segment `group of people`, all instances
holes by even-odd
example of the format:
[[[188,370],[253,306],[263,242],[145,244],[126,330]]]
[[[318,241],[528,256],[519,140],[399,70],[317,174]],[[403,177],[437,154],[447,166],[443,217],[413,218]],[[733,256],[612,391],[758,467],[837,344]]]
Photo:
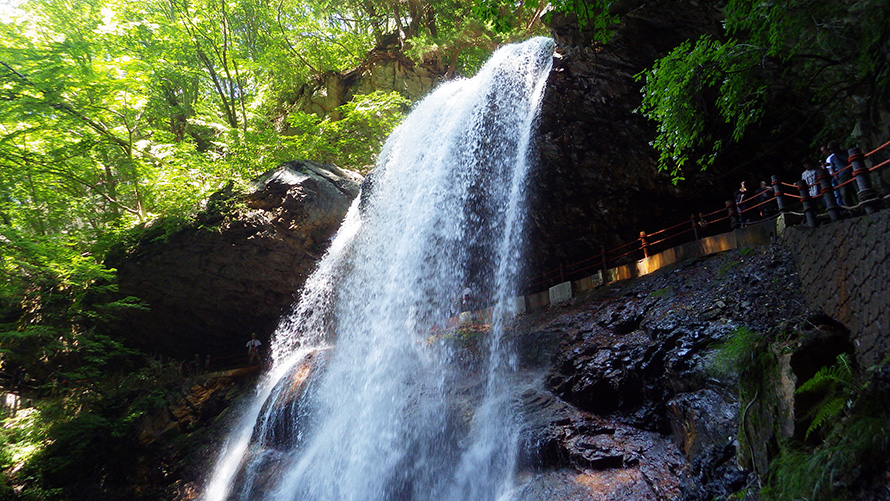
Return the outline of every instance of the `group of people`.
[[[848,156],[843,151],[837,141],[831,141],[819,149],[824,159],[821,164],[808,156],[803,158],[801,162],[804,170],[800,178],[807,184],[810,197],[821,205],[822,201],[817,169],[821,166],[826,170],[831,178],[831,184],[836,203],[840,207],[851,207],[856,205],[856,196],[853,184],[849,182],[852,178],[852,169],[848,165]],[[734,199],[738,212],[740,223],[744,225],[771,216],[777,212],[778,208],[774,198],[774,189],[765,181],[760,181],[759,187],[755,190],[748,190],[745,181],[741,181],[739,189],[735,191]]]
[[[211,367],[211,355],[209,354],[202,358],[199,354],[195,354],[193,360],[183,360],[181,367],[181,374],[186,377],[202,375],[210,372],[212,367],[217,368],[224,367],[230,364],[239,364],[243,363],[243,359],[234,360],[233,357],[224,356],[219,359],[215,360],[215,364]],[[263,356],[262,343],[255,333],[252,333],[250,339],[246,342],[245,346],[247,350],[247,361],[248,365],[261,365],[263,362]]]
[[[735,191],[734,198],[739,216],[739,222],[743,225],[771,216],[777,212],[777,207],[774,199],[774,190],[765,180],[761,180],[758,187],[755,191],[751,192],[747,189],[746,181],[741,181],[739,189]],[[752,210],[753,208],[757,208],[756,212]]]
[[[822,165],[831,177],[831,184],[837,206],[850,207],[856,204],[856,197],[854,187],[849,182],[852,178],[852,168],[848,167],[848,155],[841,150],[838,141],[832,141],[821,147],[820,151],[824,158]],[[820,194],[821,190],[818,181],[817,163],[812,158],[806,157],[801,161],[804,168],[801,178],[809,187],[809,197],[822,204]]]

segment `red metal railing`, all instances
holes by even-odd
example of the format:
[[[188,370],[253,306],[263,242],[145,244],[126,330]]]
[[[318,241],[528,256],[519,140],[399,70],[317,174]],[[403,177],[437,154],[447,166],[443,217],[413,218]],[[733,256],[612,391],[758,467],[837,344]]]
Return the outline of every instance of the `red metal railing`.
[[[602,270],[646,257],[670,248],[665,244],[670,241],[672,246],[701,238],[700,234],[717,223],[728,221],[731,230],[743,225],[742,221],[760,222],[772,219],[783,213],[802,214],[793,210],[812,199],[806,194],[811,187],[817,187],[820,198],[829,191],[833,194],[839,188],[857,182],[855,174],[850,179],[832,184],[827,192],[818,181],[812,185],[804,183],[792,184],[779,181],[775,176],[768,196],[760,197],[763,191],[755,195],[760,201],[752,200],[739,208],[733,200],[724,207],[705,214],[694,215],[688,220],[649,234],[641,232],[639,238],[609,250],[603,249],[597,254],[570,264],[563,264],[557,269],[549,270],[527,280],[523,289],[528,293],[539,292],[564,281],[575,280],[591,275],[597,270]],[[853,155],[850,162],[844,169],[829,175],[839,182],[838,176],[845,177],[847,171],[853,169]],[[890,140],[860,157],[868,158],[890,146]],[[890,164],[890,158],[867,168],[869,174]],[[859,201],[856,206],[840,208],[847,210],[855,209],[863,204],[881,202],[879,198]],[[770,204],[777,206],[774,214],[764,216],[762,212]],[[694,239],[688,239],[690,232],[694,235]],[[712,218],[722,213],[722,217]],[[800,193],[788,192],[794,190]]]

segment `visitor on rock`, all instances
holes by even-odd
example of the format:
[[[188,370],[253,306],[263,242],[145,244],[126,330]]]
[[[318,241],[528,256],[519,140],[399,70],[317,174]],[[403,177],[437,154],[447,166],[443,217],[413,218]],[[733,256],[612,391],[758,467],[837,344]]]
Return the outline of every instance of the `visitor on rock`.
[[[257,337],[255,333],[251,334],[251,339],[247,342],[246,346],[248,350],[248,363],[252,365],[260,363],[259,351],[259,347],[261,346],[261,341]]]
[[[465,287],[462,293],[461,305],[462,311],[468,311],[471,299],[472,291],[470,287]]]

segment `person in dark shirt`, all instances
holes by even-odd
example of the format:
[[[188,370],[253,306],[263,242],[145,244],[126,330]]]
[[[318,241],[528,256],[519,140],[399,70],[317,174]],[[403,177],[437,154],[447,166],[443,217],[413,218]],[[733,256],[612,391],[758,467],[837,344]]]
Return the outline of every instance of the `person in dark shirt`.
[[[739,222],[743,225],[750,221],[750,215],[746,211],[748,207],[750,198],[746,186],[746,182],[742,181],[740,184],[740,188],[735,192],[735,201],[739,215]]]

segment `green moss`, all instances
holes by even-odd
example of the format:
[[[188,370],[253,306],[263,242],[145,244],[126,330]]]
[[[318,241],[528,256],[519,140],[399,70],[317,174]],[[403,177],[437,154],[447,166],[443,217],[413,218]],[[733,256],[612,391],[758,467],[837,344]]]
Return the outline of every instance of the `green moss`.
[[[712,347],[715,352],[708,369],[720,376],[734,375],[745,370],[752,362],[757,355],[757,351],[762,349],[763,341],[762,335],[746,327],[738,327],[730,337]]]
[[[769,459],[775,453],[782,438],[786,433],[783,428],[790,420],[791,406],[781,393],[781,368],[779,358],[764,340],[760,340],[748,355],[748,362],[739,373],[738,393],[741,408],[739,420],[738,447],[739,463],[761,476],[767,473]]]

